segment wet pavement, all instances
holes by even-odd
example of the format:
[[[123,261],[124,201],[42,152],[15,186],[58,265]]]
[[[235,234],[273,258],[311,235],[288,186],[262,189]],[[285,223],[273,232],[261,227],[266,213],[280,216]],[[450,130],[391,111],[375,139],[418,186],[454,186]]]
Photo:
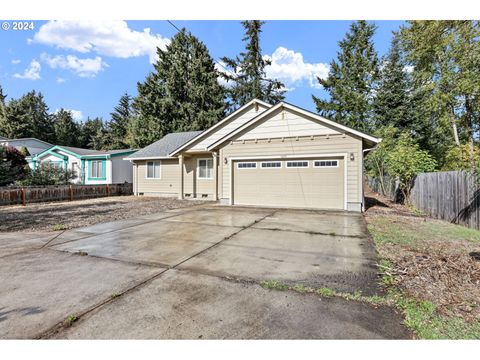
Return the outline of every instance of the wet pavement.
[[[204,205],[179,209],[62,232],[23,236],[19,233],[1,234],[0,239],[0,268],[7,285],[0,289],[0,338],[58,337],[63,338],[362,338],[404,338],[409,336],[400,324],[402,318],[390,309],[336,299],[321,299],[317,296],[264,289],[254,283],[264,280],[274,280],[317,287],[327,286],[340,291],[361,291],[366,295],[377,293],[376,254],[361,213],[267,209]],[[72,314],[81,315],[80,320],[68,329],[52,332],[53,327]]]

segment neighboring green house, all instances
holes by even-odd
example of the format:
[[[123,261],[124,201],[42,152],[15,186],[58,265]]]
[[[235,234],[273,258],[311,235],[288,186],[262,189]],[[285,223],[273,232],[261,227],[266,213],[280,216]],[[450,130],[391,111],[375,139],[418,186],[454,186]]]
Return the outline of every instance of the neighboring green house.
[[[117,150],[101,151],[56,145],[34,156],[32,160],[33,170],[37,167],[39,163],[50,162],[52,165],[73,171],[75,174],[74,182],[82,184],[111,184],[128,182],[132,183],[132,164],[122,160],[124,156],[132,154],[136,150],[127,149]]]

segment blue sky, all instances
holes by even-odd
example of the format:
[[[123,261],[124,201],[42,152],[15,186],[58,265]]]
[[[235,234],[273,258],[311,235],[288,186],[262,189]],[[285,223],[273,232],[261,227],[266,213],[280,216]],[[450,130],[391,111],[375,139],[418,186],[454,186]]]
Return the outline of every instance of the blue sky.
[[[132,95],[136,95],[136,82],[143,81],[152,68],[156,46],[165,46],[176,31],[167,21],[94,21],[58,22],[34,21],[34,30],[15,31],[11,29],[4,31],[0,30],[0,84],[8,96],[16,98],[33,89],[42,92],[52,112],[61,107],[72,110],[79,121],[90,117],[101,116],[105,121],[125,90]],[[268,21],[263,28],[261,45],[264,55],[272,58],[273,66],[268,69],[268,76],[277,77],[285,83],[288,89],[285,100],[310,110],[315,109],[310,95],[326,96],[315,80],[315,75],[326,76],[329,62],[337,56],[338,44],[348,29],[350,21]],[[207,45],[212,56],[217,60],[224,56],[234,56],[243,50],[243,28],[238,21],[184,21],[174,20],[175,25],[187,28]],[[377,50],[381,56],[388,51],[393,31],[398,30],[403,21],[375,21],[378,28],[374,39]]]

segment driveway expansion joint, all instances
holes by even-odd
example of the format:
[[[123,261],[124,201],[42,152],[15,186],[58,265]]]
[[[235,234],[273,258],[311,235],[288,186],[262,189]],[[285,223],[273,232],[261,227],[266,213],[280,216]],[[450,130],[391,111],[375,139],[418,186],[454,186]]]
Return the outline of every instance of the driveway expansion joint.
[[[75,324],[82,320],[83,317],[105,305],[112,302],[116,299],[130,292],[135,290],[159,277],[170,270],[175,269],[179,266],[193,258],[200,255],[234,236],[248,228],[270,216],[274,215],[277,210],[276,210],[255,221],[247,226],[241,228],[237,231],[219,241],[172,266],[163,269],[158,273],[127,289],[115,297],[110,297],[83,311],[77,314],[76,313],[77,320],[70,326],[75,326]],[[63,320],[62,322],[58,323],[52,327],[42,332],[35,337],[35,339],[44,339],[49,338],[65,329],[65,325]],[[124,261],[120,260],[96,256],[86,255],[88,256],[115,261]],[[65,252],[72,254],[71,252],[49,248],[46,248],[50,250]],[[157,219],[152,221],[158,221]]]

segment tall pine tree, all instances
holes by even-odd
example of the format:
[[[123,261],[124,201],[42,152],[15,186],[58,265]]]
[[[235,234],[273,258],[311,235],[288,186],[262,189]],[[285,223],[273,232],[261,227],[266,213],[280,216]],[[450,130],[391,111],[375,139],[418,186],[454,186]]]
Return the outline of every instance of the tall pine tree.
[[[6,132],[4,131],[4,127],[6,127],[7,116],[6,109],[6,97],[8,96],[3,93],[3,89],[0,84],[0,136],[5,136],[6,138]]]
[[[352,23],[344,39],[339,42],[340,50],[337,54],[338,59],[331,62],[329,75],[326,80],[318,78],[319,82],[331,97],[327,100],[312,96],[318,112],[322,115],[337,122],[362,131],[369,132],[373,130],[373,100],[375,92],[375,86],[378,76],[378,58],[372,39],[375,32],[376,26],[365,21],[358,21]]]
[[[222,57],[222,62],[226,64],[230,72],[222,72],[222,76],[231,85],[227,88],[231,110],[234,110],[243,105],[256,98],[269,103],[276,103],[284,99],[285,85],[276,79],[268,79],[266,75],[265,67],[271,65],[271,61],[262,56],[260,41],[261,27],[265,23],[256,19],[251,21],[242,21],[245,31],[245,35],[242,40],[246,42],[245,51],[234,58]]]
[[[80,133],[78,124],[74,122],[71,112],[62,108],[54,114],[55,124],[55,132],[57,140],[57,145],[70,146],[76,147],[79,146],[79,138],[78,134]]]
[[[408,74],[406,64],[402,56],[398,38],[394,36],[388,55],[382,61],[377,91],[373,103],[375,122],[375,128],[392,125],[398,130],[403,131],[414,131],[413,117],[413,113],[411,108],[412,102],[410,95],[411,88]]]
[[[215,68],[214,63],[205,45],[190,33],[183,29],[172,38],[171,42],[165,50],[157,49],[158,60],[154,65],[154,72],[149,75],[144,83],[138,83],[138,95],[135,99],[133,106],[137,113],[129,127],[128,140],[130,147],[143,147],[157,140],[169,132],[200,130],[206,129],[216,123],[224,116],[225,108],[225,91],[218,81],[219,74]]]
[[[18,138],[33,137],[45,141],[55,143],[55,133],[52,115],[49,113],[49,109],[44,100],[43,96],[40,92],[30,91],[17,100],[13,99],[5,106],[6,119],[3,122],[0,117],[0,131],[10,138]]]
[[[126,140],[128,127],[132,117],[132,109],[131,104],[132,100],[131,96],[126,93],[120,98],[119,103],[111,114],[111,119],[107,125],[107,132],[105,141],[107,149],[120,149],[128,147]]]
[[[80,129],[80,133],[81,133],[79,145],[82,148],[89,148],[97,150],[101,150],[103,146],[103,140],[99,142],[98,139],[98,134],[104,134],[104,124],[101,118],[88,118],[85,122],[81,124]]]

